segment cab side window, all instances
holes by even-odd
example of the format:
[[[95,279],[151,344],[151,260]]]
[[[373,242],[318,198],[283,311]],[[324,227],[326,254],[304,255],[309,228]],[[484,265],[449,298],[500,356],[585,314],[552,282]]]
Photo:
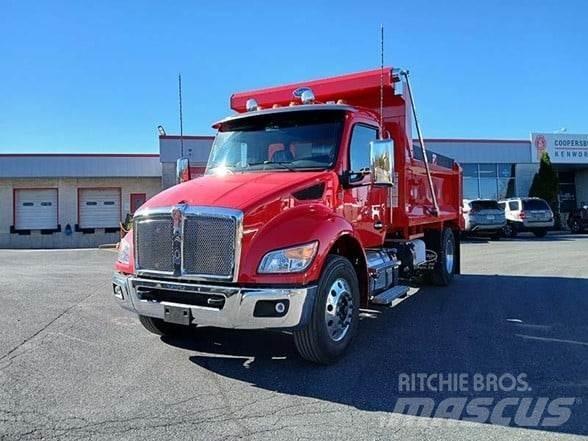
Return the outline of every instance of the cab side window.
[[[354,126],[351,137],[350,148],[350,169],[351,173],[358,173],[368,171],[370,170],[370,147],[369,143],[378,139],[378,131],[376,128],[360,124]]]
[[[509,202],[509,210],[513,211],[517,211],[519,209],[518,205],[518,201],[513,201]]]

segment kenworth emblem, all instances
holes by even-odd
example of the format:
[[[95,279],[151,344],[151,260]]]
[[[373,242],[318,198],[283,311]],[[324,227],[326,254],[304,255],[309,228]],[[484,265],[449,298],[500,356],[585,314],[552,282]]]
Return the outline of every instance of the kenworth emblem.
[[[171,214],[172,220],[172,261],[174,268],[174,273],[181,274],[182,252],[182,242],[183,218],[184,206],[175,206],[172,210]]]

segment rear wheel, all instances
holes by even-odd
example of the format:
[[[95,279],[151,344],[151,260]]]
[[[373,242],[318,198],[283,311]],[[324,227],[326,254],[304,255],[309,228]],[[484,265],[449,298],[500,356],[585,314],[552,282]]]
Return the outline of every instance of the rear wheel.
[[[294,340],[298,351],[304,359],[321,364],[330,364],[342,356],[356,334],[359,318],[359,285],[356,273],[350,261],[342,256],[329,256],[320,279],[311,317],[309,322],[305,328],[294,332]]]
[[[507,223],[503,229],[505,237],[508,237],[513,238],[517,236],[517,230],[514,224],[508,223]]]
[[[570,223],[570,229],[572,233],[577,234],[578,234],[582,232],[582,227],[580,223],[577,219],[573,219]]]
[[[438,286],[448,286],[454,278],[456,260],[455,237],[453,231],[449,228],[445,228],[441,234],[439,249],[436,262],[433,270],[431,274],[431,281]]]
[[[173,336],[180,335],[187,331],[187,327],[166,322],[161,319],[140,315],[139,316],[139,320],[145,329],[154,334],[162,336]]]
[[[545,229],[537,229],[533,231],[534,235],[539,238],[545,237],[547,233],[547,230]]]

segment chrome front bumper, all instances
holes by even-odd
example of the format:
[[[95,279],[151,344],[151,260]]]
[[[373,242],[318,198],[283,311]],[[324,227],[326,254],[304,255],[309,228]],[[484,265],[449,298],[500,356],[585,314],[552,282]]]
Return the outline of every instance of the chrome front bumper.
[[[114,273],[112,281],[114,297],[120,306],[141,315],[164,319],[166,306],[173,306],[191,309],[192,324],[224,328],[255,329],[281,328],[288,329],[304,326],[310,316],[317,288],[313,286],[298,288],[247,288],[235,286],[223,286],[189,283],[182,283],[169,280],[161,280],[146,279]],[[142,293],[150,288],[162,292],[179,293],[185,299],[197,300],[194,296],[224,298],[224,304],[220,307],[196,305],[179,301],[157,301],[143,298]],[[287,302],[286,312],[281,316],[255,316],[254,312],[259,301],[274,302],[278,301]]]

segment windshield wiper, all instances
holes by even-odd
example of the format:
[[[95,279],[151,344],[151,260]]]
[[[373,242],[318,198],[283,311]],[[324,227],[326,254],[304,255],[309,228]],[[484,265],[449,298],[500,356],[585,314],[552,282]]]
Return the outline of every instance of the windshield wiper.
[[[272,165],[275,164],[289,170],[289,171],[293,171],[295,172],[298,170],[290,165],[290,161],[269,161],[265,160],[267,161],[254,162],[246,164],[249,166],[265,165],[264,166],[268,165]]]

